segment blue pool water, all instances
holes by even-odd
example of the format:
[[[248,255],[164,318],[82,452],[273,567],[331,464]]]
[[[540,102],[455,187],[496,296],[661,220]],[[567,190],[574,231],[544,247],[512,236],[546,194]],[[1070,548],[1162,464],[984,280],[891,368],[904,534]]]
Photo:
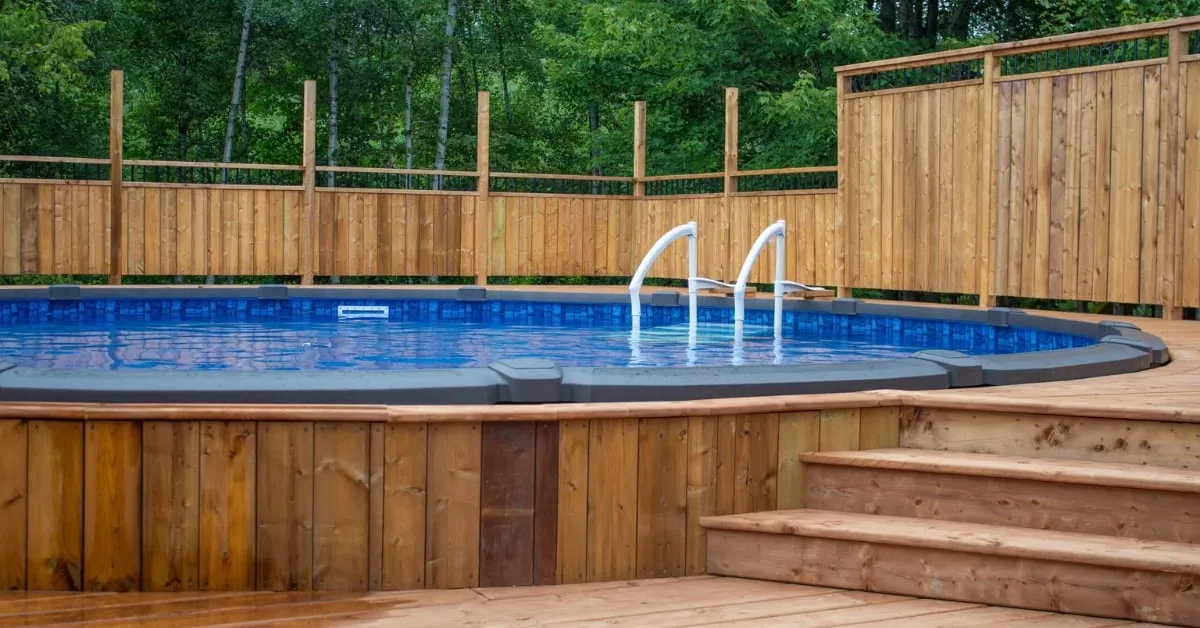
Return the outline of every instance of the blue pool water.
[[[89,300],[68,302],[26,301],[0,302],[0,360],[31,367],[60,369],[273,370],[423,369],[483,366],[500,359],[535,357],[552,359],[562,366],[709,366],[837,362],[904,358],[924,349],[950,349],[972,354],[1003,354],[1093,345],[1091,339],[1017,328],[997,328],[971,323],[795,312],[786,312],[782,341],[773,339],[771,311],[748,311],[743,347],[735,348],[731,310],[701,308],[696,343],[689,349],[685,308],[645,307],[639,342],[632,343],[629,305],[509,302],[294,300],[276,301],[233,299],[227,300]],[[338,320],[338,305],[383,305],[389,307],[388,319]]]

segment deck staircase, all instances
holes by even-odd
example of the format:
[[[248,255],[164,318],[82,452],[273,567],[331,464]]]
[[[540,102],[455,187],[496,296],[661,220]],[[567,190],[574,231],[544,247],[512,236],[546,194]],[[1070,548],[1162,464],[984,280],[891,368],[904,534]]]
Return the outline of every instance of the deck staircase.
[[[707,530],[707,567],[712,574],[1188,626],[1200,626],[1200,471],[1182,468],[918,449],[887,449],[856,452],[826,452],[801,455],[806,468],[807,501],[805,509],[706,517],[700,522]]]

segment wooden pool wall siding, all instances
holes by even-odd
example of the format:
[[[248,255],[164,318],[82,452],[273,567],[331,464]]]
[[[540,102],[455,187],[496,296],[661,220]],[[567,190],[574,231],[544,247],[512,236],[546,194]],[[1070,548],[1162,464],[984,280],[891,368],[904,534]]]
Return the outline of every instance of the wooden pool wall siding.
[[[575,583],[696,575],[705,572],[705,545],[699,517],[804,506],[804,469],[797,457],[803,452],[897,446],[902,407],[849,407],[792,412],[551,420],[357,420],[353,414],[324,421],[294,420],[2,419],[0,425],[0,589],[103,591],[389,590]]]

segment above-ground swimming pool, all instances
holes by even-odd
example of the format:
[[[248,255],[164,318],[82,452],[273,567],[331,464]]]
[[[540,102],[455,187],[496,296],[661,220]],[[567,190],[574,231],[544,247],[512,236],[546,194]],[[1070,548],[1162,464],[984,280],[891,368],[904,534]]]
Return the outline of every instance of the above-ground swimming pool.
[[[749,301],[744,325],[735,332],[730,297],[701,297],[695,326],[690,325],[686,299],[673,291],[645,296],[641,322],[635,333],[626,295],[479,289],[387,289],[251,287],[209,288],[92,288],[60,286],[0,292],[0,396],[1,400],[448,403],[661,400],[891,388],[928,389],[1074,378],[1144,369],[1168,359],[1159,339],[1127,326],[1038,317],[1014,311],[882,305],[851,300],[786,302],[780,334],[775,334],[770,298]]]

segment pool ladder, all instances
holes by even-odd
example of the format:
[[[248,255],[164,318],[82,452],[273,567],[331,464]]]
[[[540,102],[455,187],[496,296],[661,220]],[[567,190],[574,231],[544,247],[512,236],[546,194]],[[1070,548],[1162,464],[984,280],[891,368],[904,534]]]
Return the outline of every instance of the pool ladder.
[[[744,345],[745,296],[751,270],[764,249],[774,239],[776,256],[773,286],[774,292],[774,318],[773,325],[776,344],[776,359],[779,360],[779,342],[782,332],[784,294],[805,291],[818,291],[823,289],[784,279],[786,222],[781,219],[765,228],[756,239],[742,265],[736,283],[731,284],[713,279],[697,276],[697,223],[693,221],[675,227],[659,238],[643,258],[629,285],[633,327],[633,349],[635,357],[641,355],[637,345],[640,336],[641,288],[652,265],[667,247],[681,237],[688,237],[688,268],[689,352],[694,351],[696,342],[697,294],[701,288],[732,288],[735,302],[734,320],[735,328],[735,365],[739,362],[737,357]]]

